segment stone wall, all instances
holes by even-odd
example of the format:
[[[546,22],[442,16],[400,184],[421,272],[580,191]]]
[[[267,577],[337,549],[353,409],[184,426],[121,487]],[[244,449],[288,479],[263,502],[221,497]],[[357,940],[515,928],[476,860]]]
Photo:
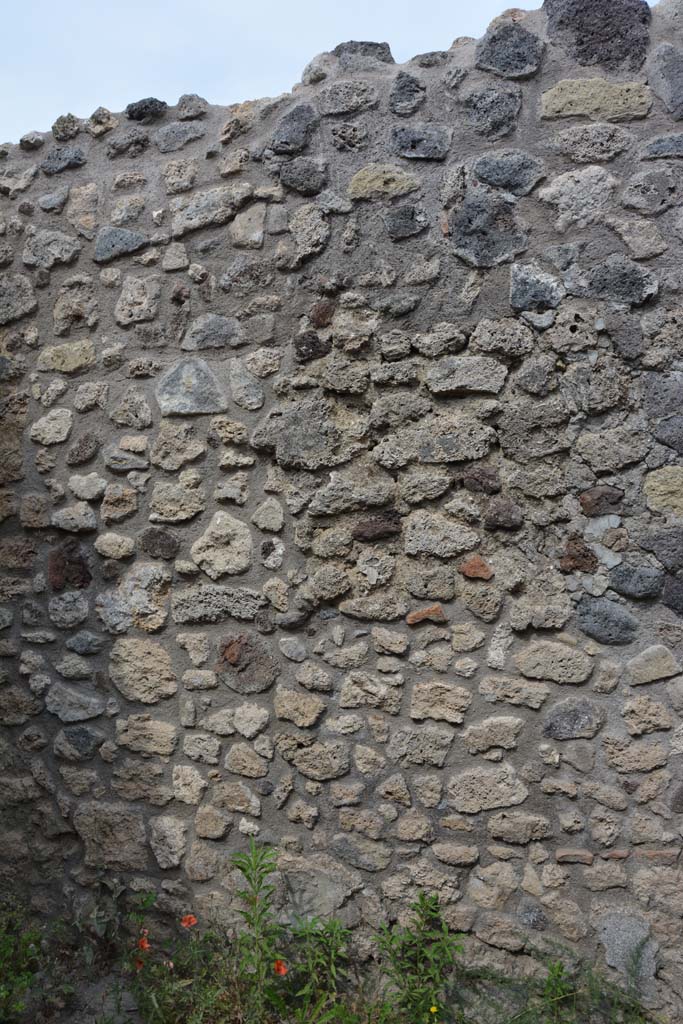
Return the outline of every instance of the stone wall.
[[[158,892],[161,909],[233,916],[230,854],[253,836],[280,846],[281,892],[301,910],[337,914],[354,926],[397,916],[419,888],[439,892],[450,924],[466,933],[468,953],[510,963],[557,940],[623,973],[636,948],[648,1000],[679,1021],[683,996],[683,674],[683,335],[683,130],[683,3],[665,0],[650,12],[643,0],[547,0],[540,11],[501,14],[480,42],[466,38],[397,67],[386,44],[348,42],[313,60],[291,94],[222,108],[187,94],[173,107],[149,98],[115,116],[101,107],[85,122],[71,115],[0,150],[0,334],[3,378],[1,582],[3,882],[28,882],[36,906],[52,907],[61,892],[78,902],[103,873]]]

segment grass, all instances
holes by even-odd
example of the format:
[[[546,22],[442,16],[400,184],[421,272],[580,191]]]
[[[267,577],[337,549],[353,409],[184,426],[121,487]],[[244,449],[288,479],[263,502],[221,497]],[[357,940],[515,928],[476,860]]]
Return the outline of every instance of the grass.
[[[0,1024],[64,1021],[58,1014],[72,993],[65,979],[79,966],[88,978],[110,974],[116,964],[117,979],[112,984],[113,995],[132,992],[143,1024],[657,1024],[637,997],[637,961],[625,988],[618,986],[591,967],[556,958],[540,960],[537,977],[524,979],[464,964],[461,939],[447,930],[436,895],[418,894],[407,923],[378,928],[371,956],[361,963],[353,954],[353,935],[339,920],[299,919],[285,928],[274,908],[272,877],[276,868],[275,851],[252,842],[248,852],[232,858],[243,884],[237,895],[241,927],[230,934],[186,913],[169,934],[168,923],[154,925],[153,896],[137,894],[133,907],[125,902],[125,889],[116,882],[103,879],[98,899],[91,897],[71,920],[48,932],[24,921],[16,910],[7,910],[0,922]],[[120,1024],[131,1017],[119,1007],[93,1024]]]

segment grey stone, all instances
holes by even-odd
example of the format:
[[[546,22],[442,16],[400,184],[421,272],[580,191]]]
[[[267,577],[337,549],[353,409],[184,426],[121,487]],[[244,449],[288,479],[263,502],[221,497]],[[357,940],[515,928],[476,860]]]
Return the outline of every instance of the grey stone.
[[[451,236],[455,253],[470,266],[486,268],[513,261],[514,257],[525,250],[528,244],[527,228],[517,220],[512,204],[496,193],[485,193],[468,190],[463,203],[451,216]]]
[[[229,364],[228,377],[231,395],[234,403],[240,408],[252,411],[258,410],[263,406],[265,399],[265,392],[262,384],[248,369],[244,359],[232,359]]]
[[[553,141],[553,148],[579,163],[596,163],[610,161],[635,144],[635,136],[621,125],[597,123],[576,126],[561,131]]]
[[[475,58],[476,67],[509,79],[522,79],[532,77],[539,69],[545,48],[542,40],[515,21],[497,23],[489,29],[477,46]]]
[[[239,321],[234,317],[228,317],[213,313],[204,313],[191,322],[181,344],[181,348],[185,351],[193,351],[207,349],[235,348],[245,344],[249,341],[245,336]]]
[[[110,137],[107,144],[106,153],[111,160],[125,154],[131,157],[139,156],[150,144],[150,140],[148,132],[140,126],[134,125],[123,130]]]
[[[391,139],[392,149],[394,153],[407,159],[444,160],[448,153],[451,143],[452,130],[443,125],[413,123],[408,126],[398,126],[392,129]]]
[[[358,111],[370,108],[377,104],[377,93],[370,83],[360,80],[343,80],[334,82],[322,89],[318,95],[318,103],[321,114],[327,116],[354,113]]]
[[[77,258],[81,250],[81,243],[74,237],[59,231],[42,229],[42,230],[28,230],[26,238],[26,242],[22,255],[22,261],[26,266],[48,270],[52,269],[56,264],[69,264]]]
[[[533,310],[538,311],[557,308],[565,294],[565,290],[561,282],[552,275],[544,271],[536,262],[532,262],[525,264],[513,264],[510,274],[510,304],[514,310]]]
[[[196,94],[182,94],[179,99],[176,108],[176,116],[182,121],[198,119],[202,118],[208,113],[209,105],[205,99]]]
[[[655,50],[650,57],[648,69],[648,82],[655,93],[662,101],[674,120],[681,120],[683,116],[683,52],[668,43],[662,43]]]
[[[646,160],[669,159],[678,159],[683,158],[683,133],[679,132],[664,135],[651,139],[648,143],[644,144],[641,150],[641,159]]]
[[[57,682],[52,685],[48,691],[45,702],[46,709],[65,723],[78,722],[98,717],[103,714],[106,706],[106,699],[102,696],[80,688],[76,689]]]
[[[32,312],[36,309],[38,304],[30,280],[23,274],[0,274],[0,325],[4,325],[20,319]]]
[[[224,224],[233,219],[238,210],[246,203],[253,193],[253,186],[245,182],[239,182],[234,185],[220,186],[205,191],[195,192],[189,196],[181,195],[171,200],[172,223],[171,228],[174,239],[208,226]]]
[[[622,973],[625,978],[631,977],[635,967],[640,985],[645,985],[653,981],[657,967],[656,955],[658,951],[658,945],[650,936],[650,926],[643,917],[615,910],[603,915],[598,922],[598,932],[604,949],[607,963]]]
[[[601,643],[611,645],[629,644],[636,638],[639,628],[638,620],[624,607],[606,598],[593,598],[583,597],[578,607],[577,614],[577,624],[586,634]]]
[[[140,251],[149,245],[149,239],[141,233],[118,227],[109,226],[100,229],[97,235],[93,260],[98,263],[107,263],[121,256]]]
[[[656,425],[653,432],[656,439],[662,443],[675,450],[679,455],[683,455],[683,415],[673,415]]]
[[[609,575],[610,587],[618,593],[633,599],[645,599],[657,597],[661,593],[666,575],[662,569],[651,565],[623,562],[611,570]]]
[[[438,395],[449,394],[488,393],[497,394],[503,387],[507,374],[507,368],[495,359],[484,356],[446,356],[434,362],[425,375],[425,384],[431,392]]]
[[[156,398],[163,415],[194,415],[221,412],[227,409],[227,399],[223,388],[209,366],[204,360],[187,358],[172,366],[160,379],[156,388]]]
[[[153,139],[161,153],[167,153],[176,151],[201,138],[206,134],[206,128],[202,125],[194,123],[184,123],[180,121],[172,122],[158,130]]]
[[[227,587],[219,585],[205,584],[182,589],[176,589],[172,596],[172,617],[176,624],[196,624],[215,623],[231,617],[243,621],[252,621],[266,602],[264,597],[257,591],[246,587]]]

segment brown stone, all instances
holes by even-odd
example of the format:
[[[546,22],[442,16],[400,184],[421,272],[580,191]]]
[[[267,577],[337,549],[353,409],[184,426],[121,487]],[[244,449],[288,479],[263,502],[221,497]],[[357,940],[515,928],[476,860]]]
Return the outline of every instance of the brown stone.
[[[426,621],[430,621],[438,623],[446,623],[448,620],[440,603],[436,603],[425,608],[416,610],[408,613],[405,620],[408,625],[415,625]]]
[[[491,579],[494,575],[494,570],[481,556],[475,554],[459,564],[458,569],[460,573],[469,578],[487,580]]]
[[[83,589],[88,587],[92,579],[90,568],[86,557],[78,541],[71,539],[50,550],[47,565],[48,579],[51,589],[58,592],[66,588]]]
[[[589,851],[584,849],[564,848],[558,848],[555,852],[555,858],[558,863],[576,863],[588,865],[592,864],[594,860],[594,854]]]
[[[597,570],[599,563],[597,557],[580,536],[573,536],[568,539],[565,547],[565,551],[559,562],[559,566],[563,572],[571,573],[576,571],[580,572],[593,573]]]
[[[585,491],[578,496],[585,516],[594,517],[611,514],[617,511],[624,496],[624,492],[618,488],[607,485],[599,485]]]

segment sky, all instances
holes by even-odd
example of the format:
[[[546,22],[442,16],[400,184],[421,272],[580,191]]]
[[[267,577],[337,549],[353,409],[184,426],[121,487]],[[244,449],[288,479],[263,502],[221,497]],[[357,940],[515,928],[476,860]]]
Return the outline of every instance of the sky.
[[[542,0],[323,0],[21,0],[4,0],[2,17],[3,55],[0,65],[0,142],[17,140],[28,130],[48,131],[57,116],[69,112],[84,118],[100,105],[119,112],[130,102],[151,95],[173,104],[183,92],[198,93],[213,103],[224,104],[280,94],[299,81],[304,67],[313,57],[348,39],[388,41],[398,63],[424,51],[447,49],[457,36],[482,36],[489,22],[509,5],[530,9],[541,6]]]
[[[0,68],[0,142],[17,141],[27,130],[47,131],[58,116],[68,112],[86,118],[100,105],[119,112],[130,102],[151,95],[173,104],[183,92],[198,93],[213,103],[224,104],[280,94],[299,81],[304,67],[315,56],[348,39],[388,41],[397,62],[402,62],[421,52],[448,48],[456,36],[482,36],[489,22],[510,4],[527,10],[542,6],[540,0],[328,0],[117,0],[5,0],[1,27],[6,43]]]

